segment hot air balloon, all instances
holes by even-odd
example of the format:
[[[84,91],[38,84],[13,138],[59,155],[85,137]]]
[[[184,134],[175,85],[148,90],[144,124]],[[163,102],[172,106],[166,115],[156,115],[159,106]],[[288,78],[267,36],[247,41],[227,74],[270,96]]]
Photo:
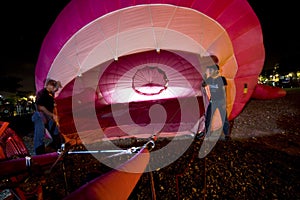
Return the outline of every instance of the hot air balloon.
[[[227,111],[230,121],[238,116],[252,95],[256,87],[258,78],[263,66],[265,55],[262,32],[259,20],[246,0],[123,0],[71,0],[58,16],[43,41],[36,66],[35,77],[37,90],[42,89],[44,80],[48,78],[61,81],[63,87],[56,95],[60,129],[67,142],[71,142],[78,138],[86,144],[107,140],[130,137],[147,138],[159,135],[165,136],[188,132],[192,129],[199,126],[199,119],[204,115],[206,103],[201,88],[201,83],[203,79],[203,70],[209,63],[218,63],[222,75],[226,77],[228,83],[227,94]],[[187,148],[192,140],[183,145]]]
[[[78,127],[70,128],[70,121],[75,121],[70,114],[72,110],[71,102],[82,105],[87,102],[96,102],[101,111],[105,110],[105,105],[133,102],[148,102],[154,100],[194,97],[201,96],[200,86],[205,58],[214,55],[220,65],[222,74],[227,78],[229,85],[227,93],[227,108],[229,115],[229,119],[233,119],[239,114],[250,97],[257,83],[257,77],[262,68],[264,60],[264,49],[261,29],[259,21],[248,3],[244,1],[225,1],[221,3],[216,1],[209,2],[205,1],[121,1],[100,2],[94,1],[75,1],[70,2],[59,15],[50,29],[43,42],[36,67],[36,90],[42,89],[45,78],[52,78],[61,81],[64,87],[58,94],[58,108],[62,117],[61,128],[66,135],[75,132]],[[164,74],[159,83],[146,82],[155,73],[160,71]],[[148,70],[138,78],[145,81],[144,85],[136,86],[137,77],[143,68]],[[151,90],[147,95],[142,91],[147,87]],[[65,121],[68,125],[67,131],[63,128]],[[158,69],[150,71],[151,67]],[[75,101],[74,96],[80,97]],[[99,112],[95,116],[100,116]]]

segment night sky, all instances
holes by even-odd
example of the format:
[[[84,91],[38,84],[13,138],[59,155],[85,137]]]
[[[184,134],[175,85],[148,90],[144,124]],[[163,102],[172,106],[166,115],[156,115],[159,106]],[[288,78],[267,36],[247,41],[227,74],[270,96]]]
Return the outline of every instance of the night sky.
[[[54,20],[69,0],[7,0],[6,3],[2,3],[1,9],[1,32],[2,36],[1,47],[1,69],[0,78],[12,76],[19,77],[23,79],[21,83],[24,86],[19,90],[35,90],[34,81],[34,69],[42,42]],[[300,69],[297,58],[300,58],[300,52],[299,48],[300,44],[300,32],[298,26],[298,12],[296,4],[298,2],[293,0],[278,1],[256,0],[247,0],[250,4],[260,20],[263,32],[264,42],[266,54],[264,69],[269,69],[279,62],[281,69],[289,70]]]

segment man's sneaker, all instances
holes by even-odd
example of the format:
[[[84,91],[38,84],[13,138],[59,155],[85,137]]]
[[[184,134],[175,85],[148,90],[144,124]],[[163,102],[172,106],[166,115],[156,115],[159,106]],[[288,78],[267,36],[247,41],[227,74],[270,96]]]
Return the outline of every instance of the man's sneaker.
[[[231,140],[231,136],[227,135],[225,137],[225,141],[227,141]]]

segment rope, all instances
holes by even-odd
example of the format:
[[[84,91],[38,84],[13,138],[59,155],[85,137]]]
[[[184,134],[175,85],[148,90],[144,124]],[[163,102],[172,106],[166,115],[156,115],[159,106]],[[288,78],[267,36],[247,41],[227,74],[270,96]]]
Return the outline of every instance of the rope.
[[[207,195],[207,182],[206,178],[207,176],[207,172],[206,165],[207,157],[205,157],[204,160],[204,180],[203,195],[203,199],[205,200]]]
[[[151,188],[152,196],[152,200],[156,200],[156,195],[154,181],[152,172],[151,171],[149,172],[150,178]]]
[[[121,149],[103,150],[95,150],[79,151],[75,151],[69,150],[71,151],[65,151],[63,147],[61,151],[60,149],[57,153],[61,155],[64,154],[90,154],[107,153],[116,153],[112,155],[109,157],[119,156],[117,155],[127,154],[138,153],[141,149],[146,148],[150,149],[149,150],[153,149],[155,145],[153,140],[150,140],[143,145],[144,146],[135,147],[131,147],[127,149]]]
[[[181,175],[182,176],[188,171],[189,165],[187,165],[187,166],[182,173],[178,174],[175,175],[176,181],[176,186],[177,196],[178,198],[176,199],[180,200],[181,199],[180,196],[179,187],[179,183],[178,179]],[[193,162],[195,157],[195,153],[194,153],[189,163]]]
[[[62,162],[62,169],[64,177],[65,189],[65,195],[67,196],[69,193],[69,189],[68,185],[67,176],[65,165],[64,159]]]

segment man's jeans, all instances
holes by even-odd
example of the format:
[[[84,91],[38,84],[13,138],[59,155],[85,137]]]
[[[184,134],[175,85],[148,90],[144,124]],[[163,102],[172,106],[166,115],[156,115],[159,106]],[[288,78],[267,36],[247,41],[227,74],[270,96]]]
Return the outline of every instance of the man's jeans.
[[[206,133],[207,133],[209,128],[210,128],[211,119],[217,109],[219,109],[223,126],[223,132],[225,136],[229,136],[230,134],[230,126],[227,115],[225,106],[225,102],[221,101],[215,101],[214,103],[210,102],[209,103],[208,108],[207,106],[206,117],[205,125]]]
[[[45,128],[45,126],[43,119],[40,112],[36,111],[32,116],[32,118],[31,118],[34,124],[34,150],[38,149],[37,148],[45,145],[44,139],[45,135],[45,129],[46,127],[47,128],[52,136],[56,136],[60,133],[59,132],[58,128],[53,120],[49,118]],[[52,131],[50,130],[53,129]],[[55,128],[52,128],[53,127]]]

